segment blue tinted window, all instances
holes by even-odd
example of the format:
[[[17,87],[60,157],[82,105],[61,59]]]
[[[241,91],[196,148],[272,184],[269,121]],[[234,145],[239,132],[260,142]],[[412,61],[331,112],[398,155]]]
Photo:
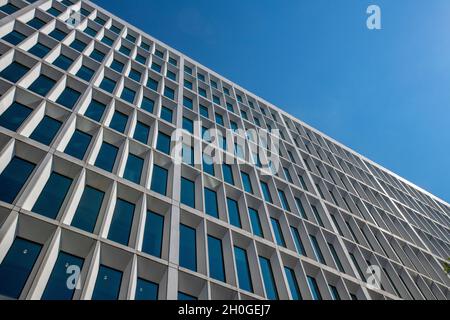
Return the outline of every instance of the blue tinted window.
[[[332,256],[337,266],[339,271],[344,273],[345,271],[340,260],[338,255],[334,247],[331,243],[328,243],[328,245],[330,249]]]
[[[308,218],[306,214],[305,210],[300,199],[295,197],[295,201],[296,203],[301,216],[303,219],[308,220]]]
[[[192,135],[194,132],[193,125],[193,121],[185,117],[183,117],[183,121],[182,123],[183,129],[184,129],[191,133]]]
[[[144,237],[142,247],[142,251],[157,257],[161,257],[162,243],[163,231],[164,221],[164,217],[158,214],[151,211],[147,211],[144,233]]]
[[[183,162],[192,166],[193,166],[194,162],[194,152],[193,148],[188,146],[188,145],[183,144],[182,147],[182,158]]]
[[[253,233],[254,234],[258,236],[263,237],[263,233],[259,216],[258,212],[254,209],[252,208],[248,208],[250,219],[252,229]]]
[[[87,149],[89,145],[92,138],[92,136],[77,129],[76,129],[73,134],[69,142],[64,151],[65,153],[73,156],[81,160],[83,159]]]
[[[12,203],[22,188],[35,166],[34,164],[28,161],[22,159],[15,156],[12,159],[0,175],[0,185],[9,187],[5,188],[0,188],[0,200],[5,202]]]
[[[223,255],[222,245],[222,241],[219,239],[208,234],[208,247],[209,265],[209,269],[210,277],[225,282],[225,275]]]
[[[284,173],[286,178],[288,182],[293,183],[293,181],[290,174],[288,169],[287,168],[283,168]]]
[[[72,65],[73,61],[72,59],[62,54],[52,63],[56,66],[64,70],[66,70]]]
[[[222,167],[224,181],[232,185],[234,185],[234,180],[231,166],[228,164],[223,164]]]
[[[111,64],[110,67],[112,69],[118,72],[118,73],[122,73],[124,66],[124,64],[123,63],[119,61],[114,59]]]
[[[134,213],[135,205],[125,200],[118,198],[117,200],[108,235],[108,239],[115,241],[124,245],[128,244]]]
[[[101,39],[101,43],[102,42],[107,45],[110,46],[113,44],[113,40],[110,38],[106,36],[105,36]]]
[[[30,136],[30,138],[42,143],[46,145],[49,145],[52,141],[62,124],[61,122],[48,116],[44,116],[44,117],[38,125]]]
[[[146,125],[141,122],[137,121],[135,131],[133,137],[135,139],[145,144],[148,142],[150,127]]]
[[[122,133],[124,132],[127,124],[128,118],[128,116],[116,110],[114,113],[114,114],[109,125],[109,127],[118,131]]]
[[[32,209],[35,212],[50,218],[55,219],[61,207],[72,182],[72,179],[64,176],[55,172],[52,172],[47,182],[37,200]]]
[[[158,81],[155,80],[151,78],[148,78],[146,86],[151,89],[155,91],[157,91],[158,85]]]
[[[92,300],[117,300],[119,295],[121,283],[122,276],[122,272],[105,266],[104,265],[100,265],[94,289],[92,296]]]
[[[314,300],[322,300],[322,297],[320,292],[316,281],[313,277],[309,276],[307,276],[307,280],[312,296]]]
[[[163,106],[161,109],[161,116],[160,114],[161,119],[165,120],[169,122],[172,122],[172,114],[173,114],[172,110]]]
[[[53,7],[52,7],[48,9],[47,12],[52,15],[56,17],[57,16],[61,14],[61,13],[62,12],[57,9]]]
[[[41,74],[30,86],[28,89],[40,95],[45,96],[47,95],[49,91],[54,87],[55,81],[52,79],[46,76]]]
[[[80,98],[81,93],[69,87],[66,87],[56,101],[58,103],[70,109],[72,109],[75,105],[78,100],[79,96]]]
[[[157,72],[161,72],[161,66],[158,64],[153,62],[151,65],[151,69]]]
[[[151,113],[153,113],[154,105],[154,101],[144,96],[142,100],[141,107],[142,109],[147,111]]]
[[[104,196],[104,192],[101,191],[90,186],[86,185],[82,195],[73,219],[71,225],[73,226],[92,233],[95,227],[96,222],[101,208]]]
[[[97,31],[96,31],[90,27],[86,27],[84,30],[85,33],[93,37],[95,37],[95,36],[97,33]]]
[[[15,12],[19,10],[19,8],[14,5],[10,3],[8,3],[0,7],[0,10],[9,15],[14,13]]]
[[[204,117],[209,118],[209,113],[208,108],[202,105],[200,105],[200,114]]]
[[[172,57],[169,57],[169,63],[171,63],[173,65],[177,66],[177,60]]]
[[[106,91],[111,93],[113,92],[116,85],[116,82],[113,80],[106,77],[104,77],[100,85],[100,88]]]
[[[172,88],[165,86],[164,91],[164,96],[170,99],[174,100],[175,96],[175,92]]]
[[[153,170],[151,186],[151,190],[159,193],[163,195],[166,195],[167,189],[167,180],[168,172],[166,169],[156,165],[154,165]]]
[[[213,96],[213,102],[216,104],[220,105],[221,103],[220,98],[214,95]]]
[[[32,113],[32,109],[17,102],[14,102],[4,113],[0,115],[0,125],[10,130],[15,131],[18,129],[28,116]]]
[[[195,208],[195,183],[192,181],[183,177],[181,179],[181,203],[182,203],[189,206],[193,208]]]
[[[193,108],[193,100],[185,96],[183,98],[183,106],[184,106],[192,110]]]
[[[306,253],[298,231],[295,227],[291,226],[290,227],[293,238],[297,251],[300,255],[306,256]]]
[[[15,61],[12,63],[0,72],[0,77],[1,77],[10,81],[11,82],[15,83],[20,79],[27,73],[30,68],[22,64]]]
[[[216,123],[220,125],[224,126],[224,123],[223,116],[217,113],[216,112],[215,117]]]
[[[119,32],[122,30],[117,27],[113,25],[111,25],[110,30],[115,33],[117,34],[121,33]]]
[[[293,300],[302,300],[302,298],[298,284],[295,274],[294,270],[291,269],[287,267],[284,267],[285,273]]]
[[[160,151],[167,154],[170,154],[170,144],[171,140],[170,136],[167,135],[161,132],[159,132],[158,135],[156,148]]]
[[[76,76],[88,82],[89,82],[94,74],[94,70],[91,69],[83,65],[82,65],[76,74]]]
[[[100,121],[103,115],[105,108],[106,110],[106,105],[96,100],[92,100],[87,109],[84,115],[91,119],[98,122]]]
[[[241,228],[241,224],[239,212],[238,204],[235,200],[228,198],[227,197],[227,202],[229,217],[229,223],[239,228]]]
[[[80,52],[81,52],[85,49],[86,45],[85,43],[77,39],[75,39],[70,45],[70,47]]]
[[[8,252],[0,265],[0,295],[16,299],[18,299],[25,284],[31,272],[42,247],[42,245],[17,237],[13,242]]]
[[[269,260],[268,259],[261,256],[259,256],[259,261],[263,278],[264,285],[266,293],[268,299],[273,300],[277,300],[278,298],[277,288],[276,287],[274,278],[271,265]]]
[[[179,266],[195,271],[197,270],[196,245],[196,230],[192,228],[182,224],[180,224],[180,235]]]
[[[278,192],[283,209],[287,211],[290,211],[290,208],[286,197],[284,191],[283,191],[279,189],[278,188]]]
[[[130,54],[131,50],[127,47],[123,45],[122,45],[119,50],[122,53],[127,56]]]
[[[167,70],[167,72],[166,76],[170,79],[174,81],[176,81],[176,74],[173,72],[169,70]]]
[[[192,90],[193,88],[192,82],[186,79],[184,79],[184,86],[189,89]]]
[[[28,50],[28,52],[32,53],[34,55],[40,58],[43,58],[51,49],[48,47],[38,42],[38,43]]]
[[[333,300],[341,300],[340,296],[336,287],[332,285],[329,285],[330,293],[332,297]]]
[[[65,37],[67,34],[59,29],[57,28],[50,32],[49,35],[50,36],[59,41],[62,41]]]
[[[272,198],[267,183],[261,181],[261,186],[264,198],[266,202],[272,203]]]
[[[243,182],[244,190],[249,193],[253,193],[252,185],[251,183],[250,176],[246,173],[242,171],[241,172],[242,180]]]
[[[124,178],[133,182],[139,184],[140,182],[142,171],[144,160],[141,158],[130,153],[127,161],[124,173]]]
[[[136,70],[132,69],[131,69],[128,76],[132,79],[138,82],[139,82],[141,77],[141,73]]]
[[[316,207],[317,206],[311,205],[312,210],[316,219],[318,224],[322,227],[324,227],[324,225],[320,215]]]
[[[136,93],[135,91],[130,89],[126,87],[124,87],[122,92],[121,94],[121,98],[126,101],[132,104],[134,101]]]
[[[214,165],[213,160],[209,155],[205,154],[203,154],[203,171],[213,176],[215,175]]]
[[[234,246],[234,250],[236,266],[236,270],[238,278],[238,285],[240,289],[246,290],[253,293],[253,288],[252,283],[246,250],[236,246]]]
[[[136,61],[140,63],[145,65],[146,63],[146,58],[143,56],[139,54],[137,54],[135,58]]]
[[[136,287],[135,300],[157,300],[158,296],[158,284],[155,283],[141,278],[138,278]]]
[[[311,241],[312,247],[313,249],[317,260],[322,263],[325,264],[325,261],[322,253],[317,240],[315,236],[311,235],[309,235]]]
[[[10,34],[5,35],[2,39],[8,42],[13,45],[16,45],[23,41],[26,37],[25,35],[17,31],[14,30],[9,33]]]
[[[186,300],[188,301],[197,300],[197,298],[191,295],[178,291],[178,300]]]
[[[95,165],[96,166],[107,171],[112,172],[118,151],[117,147],[106,142],[103,142],[96,160]]]
[[[218,213],[217,198],[216,192],[207,188],[204,188],[205,206],[205,211],[207,214],[217,218],[219,217]]]
[[[97,16],[94,20],[95,22],[101,25],[104,25],[105,24],[105,20]]]
[[[64,252],[60,251],[43,294],[41,298],[43,300],[71,300],[75,291],[74,289],[69,289],[67,285],[68,275],[67,271],[68,266],[78,266],[81,271],[84,261],[84,259],[75,256]]]
[[[282,232],[281,227],[278,220],[272,217],[270,218],[276,241],[278,245],[283,246],[285,246],[285,242],[284,237]]]

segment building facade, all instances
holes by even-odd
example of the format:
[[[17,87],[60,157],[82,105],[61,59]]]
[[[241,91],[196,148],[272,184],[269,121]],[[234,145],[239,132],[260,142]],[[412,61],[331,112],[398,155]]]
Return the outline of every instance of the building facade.
[[[313,299],[450,299],[450,280],[443,270],[443,264],[450,255],[450,205],[353,151],[87,0],[0,0],[0,295],[2,299]]]

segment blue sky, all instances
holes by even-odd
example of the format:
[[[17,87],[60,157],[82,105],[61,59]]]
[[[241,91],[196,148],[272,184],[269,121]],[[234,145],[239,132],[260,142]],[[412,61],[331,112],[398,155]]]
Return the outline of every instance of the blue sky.
[[[445,200],[450,201],[450,84],[450,0],[422,0],[339,0],[232,0],[222,1],[200,0],[93,0],[99,5],[208,67],[369,158]],[[367,30],[366,25],[366,9],[371,3],[381,7],[382,30]]]

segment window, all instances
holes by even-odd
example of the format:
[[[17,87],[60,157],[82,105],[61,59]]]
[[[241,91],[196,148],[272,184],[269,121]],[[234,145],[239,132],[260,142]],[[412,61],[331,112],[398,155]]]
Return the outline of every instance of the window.
[[[198,300],[197,298],[191,295],[184,293],[180,291],[178,291],[178,300],[185,300],[187,301]]]
[[[121,94],[121,99],[122,99],[132,104],[133,104],[135,97],[136,93],[135,91],[130,89],[126,87],[124,87]]]
[[[97,16],[94,20],[95,22],[101,25],[104,25],[106,21],[103,19]]]
[[[57,59],[56,58],[54,62],[53,60],[53,65],[54,65],[62,69],[62,70],[66,70],[72,65],[73,61],[74,60],[62,54],[60,54]]]
[[[141,278],[138,278],[137,280],[135,296],[135,300],[157,300],[158,296],[158,284],[155,283]]]
[[[101,63],[103,60],[105,56],[105,54],[104,53],[96,49],[94,49],[90,55],[91,58]]]
[[[234,112],[233,105],[227,102],[226,104],[227,108],[228,111],[233,112]]]
[[[10,15],[19,10],[20,9],[11,3],[8,3],[0,7],[0,10],[9,15]]]
[[[133,138],[145,144],[147,144],[149,136],[150,128],[150,127],[143,123],[137,120]]]
[[[349,254],[353,263],[355,266],[357,270],[360,277],[361,277],[362,281],[366,282],[366,279],[363,272],[362,271],[354,255],[350,252]]]
[[[128,56],[129,56],[129,55],[131,51],[129,48],[123,45],[119,48],[119,52],[120,52],[125,55]]]
[[[223,255],[222,245],[222,241],[219,239],[208,234],[208,247],[209,265],[209,269],[210,277],[215,279],[221,281],[225,282],[225,275]]]
[[[104,36],[101,40],[101,42],[109,46],[113,46],[112,45],[114,41],[110,38],[106,36]]]
[[[330,249],[332,256],[336,265],[337,265],[338,269],[340,272],[345,273],[344,269],[337,253],[334,247],[331,243],[328,243],[328,245]]]
[[[124,132],[128,121],[128,116],[121,112],[116,110],[114,113],[114,114],[109,125],[109,127],[113,129],[122,133]]]
[[[215,117],[216,123],[220,125],[224,126],[224,123],[223,116],[217,113],[216,112]]]
[[[246,250],[236,246],[234,246],[234,251],[236,267],[237,277],[238,275],[238,284],[239,288],[253,293],[253,288],[252,283]]]
[[[170,154],[170,148],[171,138],[167,135],[161,132],[159,132],[158,135],[156,149],[166,154]]]
[[[316,278],[310,277],[312,276],[307,276],[307,280],[310,291],[311,291],[312,297],[315,300],[322,300],[322,297],[319,288],[315,279]]]
[[[326,264],[321,250],[317,240],[315,236],[311,235],[309,235],[314,253],[316,257],[317,261],[318,261],[323,264]]]
[[[153,113],[154,105],[154,101],[144,96],[142,99],[141,106],[142,109],[147,111],[151,113]]]
[[[110,30],[115,33],[118,34],[121,32],[121,31],[122,30],[117,27],[113,25],[111,25]]]
[[[181,177],[181,203],[182,203],[193,208],[195,208],[195,183],[192,181],[183,177]]]
[[[46,76],[41,74],[29,87],[28,89],[33,92],[42,96],[46,96],[48,93],[53,87],[56,82],[52,79]]]
[[[122,276],[122,272],[108,267],[103,265],[100,265],[94,289],[92,296],[92,300],[117,300],[119,296],[120,289]]]
[[[322,227],[324,227],[324,225],[319,213],[316,207],[317,206],[311,205],[312,210],[316,219],[318,224]]]
[[[213,88],[217,89],[218,87],[218,86],[216,81],[211,80],[210,83]]]
[[[288,284],[291,295],[293,300],[302,300],[302,298],[298,284],[295,274],[294,270],[290,268],[286,267],[284,267],[284,269]]]
[[[333,300],[341,300],[340,296],[336,287],[332,285],[328,285],[330,290],[330,294],[331,294]]]
[[[146,58],[143,56],[139,54],[136,54],[135,60],[140,63],[144,65],[146,64]]]
[[[105,76],[100,84],[100,88],[110,93],[113,93],[114,89],[115,89],[116,83],[115,81],[109,78],[106,77]]]
[[[180,223],[180,235],[179,266],[189,269],[193,271],[197,271],[196,242],[196,230],[190,227]]]
[[[83,192],[73,219],[71,225],[75,227],[86,231],[92,233],[94,230],[96,224],[97,218],[100,212],[103,201],[104,196],[104,192],[101,191],[93,187],[86,185]]]
[[[86,45],[85,43],[77,39],[75,39],[70,45],[70,47],[80,52],[81,52],[85,49]]]
[[[291,183],[293,183],[293,181],[288,169],[287,168],[283,168],[284,173],[287,181]]]
[[[227,198],[227,202],[229,217],[229,223],[239,228],[241,228],[241,222],[239,213],[239,209],[237,201],[233,200],[234,199]]]
[[[129,40],[129,41],[134,43],[136,41],[136,37],[132,36],[134,35],[128,34],[127,33],[126,39]]]
[[[110,68],[118,72],[118,73],[122,73],[124,66],[125,65],[121,62],[115,59],[111,62]]]
[[[290,208],[287,199],[283,190],[278,189],[278,192],[283,209],[287,211],[290,211]]]
[[[201,116],[206,117],[204,118],[209,118],[209,113],[208,108],[202,105],[200,105],[200,112]]]
[[[260,182],[264,198],[266,202],[272,203],[272,198],[269,189],[268,184],[262,181]]]
[[[135,205],[123,199],[117,198],[114,212],[108,234],[108,239],[119,243],[124,245],[128,245],[128,244],[135,207]]]
[[[214,95],[213,96],[213,102],[216,104],[220,105],[221,103],[220,98]]]
[[[19,128],[28,116],[32,113],[32,109],[24,105],[17,102],[13,102],[13,103],[7,110],[0,115],[0,125],[10,130],[15,131]]]
[[[93,99],[89,105],[85,113],[85,116],[95,121],[99,122],[101,119],[106,108],[106,105],[98,101]]]
[[[182,123],[183,129],[187,130],[189,133],[194,134],[193,121],[185,117],[183,117],[183,119]]]
[[[281,227],[278,220],[272,217],[270,217],[271,222],[275,237],[276,243],[281,246],[285,247],[285,242],[284,237],[282,232]]]
[[[146,86],[151,89],[155,91],[157,91],[158,85],[158,81],[155,80],[149,77],[147,81],[147,82]]]
[[[151,64],[151,69],[159,73],[161,72],[161,66],[158,64],[154,62]]]
[[[62,251],[60,251],[54,266],[51,273],[45,289],[41,298],[43,300],[71,300],[75,291],[75,288],[69,288],[67,285],[68,274],[67,273],[67,266],[77,266],[81,271],[84,261],[84,259],[78,257]]]
[[[128,76],[132,79],[138,82],[139,82],[141,77],[141,73],[138,71],[134,69],[131,69]]]
[[[15,61],[12,63],[0,72],[0,77],[1,77],[10,81],[11,82],[15,83],[23,77],[30,69],[30,68],[22,64]]]
[[[138,184],[140,183],[143,165],[144,163],[144,159],[130,153],[128,156],[128,158],[125,169],[123,177],[128,180]]]
[[[184,72],[189,74],[192,75],[192,68],[189,67],[185,65],[184,68]]]
[[[278,298],[278,294],[274,278],[270,261],[266,258],[261,256],[259,256],[259,262],[261,269],[265,289],[267,298],[271,300],[277,300]]]
[[[215,171],[214,167],[213,158],[208,155],[204,153],[203,154],[203,171],[213,176],[215,175]]]
[[[96,160],[95,165],[96,166],[107,171],[112,172],[117,154],[119,149],[115,146],[106,142],[103,142]]]
[[[161,109],[161,116],[160,114],[161,119],[162,119],[168,122],[172,123],[172,117],[173,113],[172,110],[166,107],[162,106]]]
[[[56,17],[57,16],[61,14],[61,11],[53,7],[51,7],[46,11],[50,14]]]
[[[67,34],[59,29],[57,28],[56,28],[51,32],[49,33],[49,37],[50,36],[59,41],[61,41],[65,38]]]
[[[73,109],[81,94],[81,93],[69,87],[66,87],[62,93],[60,95],[56,101],[58,103],[70,109]]]
[[[174,81],[176,81],[176,74],[173,72],[169,70],[167,70],[166,76],[170,79]]]
[[[224,181],[232,185],[234,185],[234,181],[232,169],[231,165],[227,164],[223,163],[225,164],[222,164],[222,168]]]
[[[230,126],[233,131],[237,131],[238,130],[238,126],[235,122],[230,120]]]
[[[151,190],[161,194],[165,196],[167,191],[167,179],[168,173],[167,169],[164,168],[157,165],[154,165],[153,170],[151,186]]]
[[[50,145],[62,124],[61,122],[48,116],[44,116],[44,117],[38,125],[30,136],[30,138],[39,142],[46,145]]]
[[[13,45],[17,45],[23,41],[26,37],[25,35],[15,30],[13,30],[2,38],[5,41]]]
[[[307,256],[302,242],[301,239],[298,229],[292,226],[290,226],[290,228],[297,251],[299,255]]]
[[[161,257],[162,244],[163,234],[164,221],[164,217],[152,211],[148,210],[147,212],[145,224],[144,235],[142,246],[142,251],[149,254],[157,257]]]
[[[48,180],[38,198],[32,209],[35,212],[47,217],[54,219],[56,218],[61,207],[72,182],[72,179],[55,172],[52,172]]]
[[[197,76],[199,80],[205,82],[205,76],[203,74],[199,73],[197,73]]]
[[[0,291],[1,295],[15,299],[18,299],[40,253],[42,246],[41,244],[36,243],[17,237],[16,237],[6,255],[0,265],[0,284],[1,282]]]
[[[243,183],[244,189],[245,191],[249,193],[253,193],[252,185],[251,183],[250,176],[245,172],[241,171],[241,175]]]
[[[186,79],[184,79],[184,87],[188,88],[188,89],[192,90],[193,88],[192,82]]]
[[[216,192],[210,189],[205,187],[204,189],[205,205],[205,211],[207,214],[217,218],[219,217],[218,213],[217,198]]]
[[[308,216],[307,218],[306,213],[301,201],[299,198],[295,197],[294,199],[296,203],[298,209],[300,213],[300,215],[303,219],[308,220]]]
[[[184,96],[183,97],[183,106],[185,106],[187,108],[192,110],[193,108],[193,100],[188,97]]]
[[[175,66],[177,66],[177,60],[175,58],[171,57],[169,57],[169,63]]]
[[[94,70],[91,69],[83,65],[82,65],[76,74],[76,76],[87,82],[89,82],[94,74],[95,73]]]
[[[198,91],[199,95],[203,96],[203,97],[207,98],[207,93],[205,89],[200,87],[199,86]]]
[[[252,229],[253,234],[259,236],[259,237],[263,237],[263,233],[259,216],[258,212],[254,209],[252,208],[248,208],[249,215]]]

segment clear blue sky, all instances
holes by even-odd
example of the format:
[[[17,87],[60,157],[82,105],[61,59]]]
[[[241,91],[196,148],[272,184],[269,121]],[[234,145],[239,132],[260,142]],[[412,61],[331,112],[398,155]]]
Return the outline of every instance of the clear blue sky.
[[[450,2],[446,0],[339,0],[232,0],[222,1],[200,0],[93,0],[99,5],[245,88],[267,100],[369,158],[445,200],[450,201]],[[380,5],[382,14],[382,30],[372,32],[366,28],[366,7],[371,4]]]

